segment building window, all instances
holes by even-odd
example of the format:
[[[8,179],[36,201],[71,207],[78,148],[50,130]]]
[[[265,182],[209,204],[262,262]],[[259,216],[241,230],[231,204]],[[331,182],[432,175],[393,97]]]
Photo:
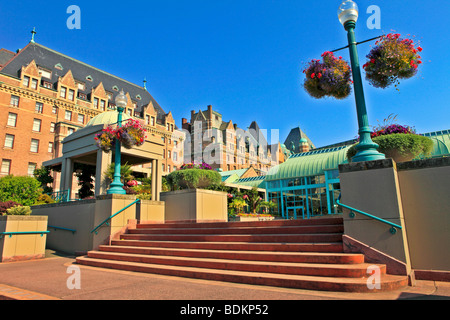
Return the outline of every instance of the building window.
[[[71,121],[72,119],[72,112],[67,110],[65,112],[65,120],[67,120]]]
[[[49,142],[48,148],[48,152],[51,153],[53,152],[53,142]]]
[[[58,107],[54,106],[52,108],[52,112],[53,114],[57,114],[58,110]]]
[[[38,80],[33,78],[31,82],[31,88],[36,90],[36,88],[37,90]]]
[[[48,89],[52,89],[53,85],[52,87],[52,83],[45,81],[43,81],[43,86]]]
[[[39,148],[39,140],[35,139],[31,139],[31,143],[30,152],[37,153]]]
[[[17,121],[17,114],[13,113],[9,113],[8,116],[7,125],[12,127],[16,127]]]
[[[168,159],[171,159],[171,152],[172,151],[168,150]]]
[[[70,135],[75,132],[75,129],[70,127],[68,129],[68,135]]]
[[[132,109],[127,109],[127,114],[130,116],[132,116]]]
[[[55,132],[55,128],[56,124],[52,122],[50,125],[50,132],[53,133]]]
[[[36,169],[37,164],[35,163],[29,163],[28,166],[28,176],[32,177],[34,176],[34,172]]]
[[[84,124],[84,115],[80,114],[78,114],[78,122]]]
[[[66,94],[67,90],[65,87],[61,87],[60,93],[60,97],[62,98],[66,98]]]
[[[162,170],[164,173],[165,169],[165,164],[162,164]]]
[[[104,100],[101,100],[100,103],[100,109],[103,111],[105,111],[105,107],[106,103]]]
[[[28,76],[24,76],[23,80],[23,84],[26,88],[27,87],[29,86],[30,78]]]
[[[0,173],[5,175],[9,175],[10,173],[11,164],[11,160],[3,159],[2,160],[1,169]]]
[[[171,172],[171,167],[172,166],[168,165],[168,172]]]
[[[148,115],[144,116],[146,117],[146,124],[149,125],[150,123],[150,116]]]
[[[177,152],[174,152],[173,155],[173,160],[176,161],[177,161],[177,154],[178,156]]]
[[[36,102],[35,108],[35,112],[38,113],[43,113],[43,104],[39,102]]]
[[[153,127],[155,124],[155,118],[153,117],[151,117],[151,122],[150,123]]]
[[[97,110],[98,109],[99,101],[99,99],[98,98],[94,98],[94,106]]]
[[[14,135],[6,134],[5,138],[4,147],[6,148],[10,148],[12,149],[14,145],[14,140],[15,136]]]
[[[163,149],[163,159],[165,159],[166,155],[166,151],[167,150]]]
[[[18,107],[19,106],[19,102],[20,98],[17,96],[12,95],[11,97],[10,104],[10,105],[14,107]]]
[[[79,91],[78,94],[78,98],[80,98],[86,100],[87,100],[87,95],[86,94]]]
[[[34,119],[33,122],[33,129],[31,129],[35,132],[40,132],[41,130],[41,122],[43,122],[39,119]]]
[[[51,71],[46,70],[41,68],[39,68],[39,72],[42,77],[49,79],[51,79]]]
[[[85,84],[80,82],[77,82],[77,85],[78,89],[84,91],[85,89]]]
[[[74,90],[70,89],[69,88],[68,98],[69,100],[74,101],[74,94],[75,94]]]

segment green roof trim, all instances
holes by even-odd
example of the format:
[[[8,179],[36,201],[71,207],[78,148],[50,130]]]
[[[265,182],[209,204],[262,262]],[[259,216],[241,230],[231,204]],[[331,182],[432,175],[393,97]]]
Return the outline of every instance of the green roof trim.
[[[270,181],[277,180],[318,175],[324,174],[324,170],[337,169],[340,164],[349,163],[346,156],[347,150],[351,147],[349,146],[335,148],[318,150],[293,155],[285,162],[270,169],[267,175],[266,181]]]
[[[422,135],[425,136],[429,138],[433,141],[433,149],[431,152],[431,157],[437,157],[446,156],[450,155],[450,130],[444,130],[440,131],[426,133]]]

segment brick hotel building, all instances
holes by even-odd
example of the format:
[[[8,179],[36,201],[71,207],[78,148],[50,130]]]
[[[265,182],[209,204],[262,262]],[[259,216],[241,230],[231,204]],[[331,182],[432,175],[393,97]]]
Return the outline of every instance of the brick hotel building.
[[[125,111],[128,115],[141,120],[149,134],[160,136],[165,144],[163,165],[163,171],[167,173],[176,169],[182,158],[182,134],[178,135],[178,131],[171,112],[166,113],[146,89],[146,84],[139,86],[32,41],[26,47],[16,52],[0,49],[0,160],[1,164],[0,176],[11,174],[19,176],[24,175],[32,175],[35,168],[40,167],[43,162],[61,156],[63,139],[84,126],[96,115],[114,109],[115,96],[123,89],[128,99],[128,104]],[[54,188],[58,190],[59,184],[55,181]]]

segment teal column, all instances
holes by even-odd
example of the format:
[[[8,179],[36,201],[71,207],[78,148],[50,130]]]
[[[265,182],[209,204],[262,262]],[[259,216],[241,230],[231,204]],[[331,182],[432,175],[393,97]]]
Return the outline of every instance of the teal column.
[[[120,141],[116,138],[115,151],[115,163],[114,178],[109,190],[107,190],[107,194],[126,194],[126,192],[123,188],[123,184],[120,179],[121,177],[121,145]],[[121,107],[117,107],[118,115],[118,127],[120,128],[122,125],[122,114],[125,108]]]
[[[357,151],[356,155],[352,158],[352,162],[370,161],[375,160],[385,159],[385,155],[377,151],[379,146],[371,140],[371,129],[369,125],[368,117],[366,107],[359,61],[357,49],[357,44],[354,30],[356,25],[354,21],[350,21],[344,24],[345,29],[348,33],[348,40],[350,53],[352,72],[354,84],[354,91],[356,103],[360,140],[359,144],[355,147]]]

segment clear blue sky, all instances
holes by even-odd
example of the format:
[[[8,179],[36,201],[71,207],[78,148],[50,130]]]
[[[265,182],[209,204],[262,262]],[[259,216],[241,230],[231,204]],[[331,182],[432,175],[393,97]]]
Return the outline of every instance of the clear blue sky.
[[[2,1],[0,5],[0,47],[12,50],[25,47],[30,40],[32,27],[37,27],[36,42],[140,85],[147,78],[147,88],[167,113],[171,110],[179,126],[183,117],[189,118],[191,109],[204,109],[210,104],[223,115],[223,120],[231,120],[245,129],[255,119],[263,129],[280,129],[280,140],[284,141],[291,128],[299,126],[318,147],[354,138],[357,134],[356,108],[353,95],[345,100],[317,100],[309,97],[302,88],[304,66],[310,59],[319,58],[322,52],[347,45],[346,33],[336,17],[341,0],[306,1],[294,0],[211,0],[86,1],[82,0],[40,2],[22,0],[18,1]],[[359,42],[394,30],[403,35],[410,34],[421,40],[423,63],[418,77],[402,82],[399,93],[393,88],[383,90],[364,85],[370,124],[374,125],[392,113],[397,114],[400,124],[414,125],[419,133],[450,129],[449,42],[450,2],[445,0],[413,1],[357,0],[360,10],[356,33]],[[67,7],[74,4],[81,8],[81,30],[68,30],[66,23],[70,15],[66,13]],[[381,30],[370,30],[365,23],[371,14],[365,12],[370,4],[381,8]],[[372,43],[359,45],[359,54],[362,66]],[[344,59],[349,60],[348,50],[340,52]]]

